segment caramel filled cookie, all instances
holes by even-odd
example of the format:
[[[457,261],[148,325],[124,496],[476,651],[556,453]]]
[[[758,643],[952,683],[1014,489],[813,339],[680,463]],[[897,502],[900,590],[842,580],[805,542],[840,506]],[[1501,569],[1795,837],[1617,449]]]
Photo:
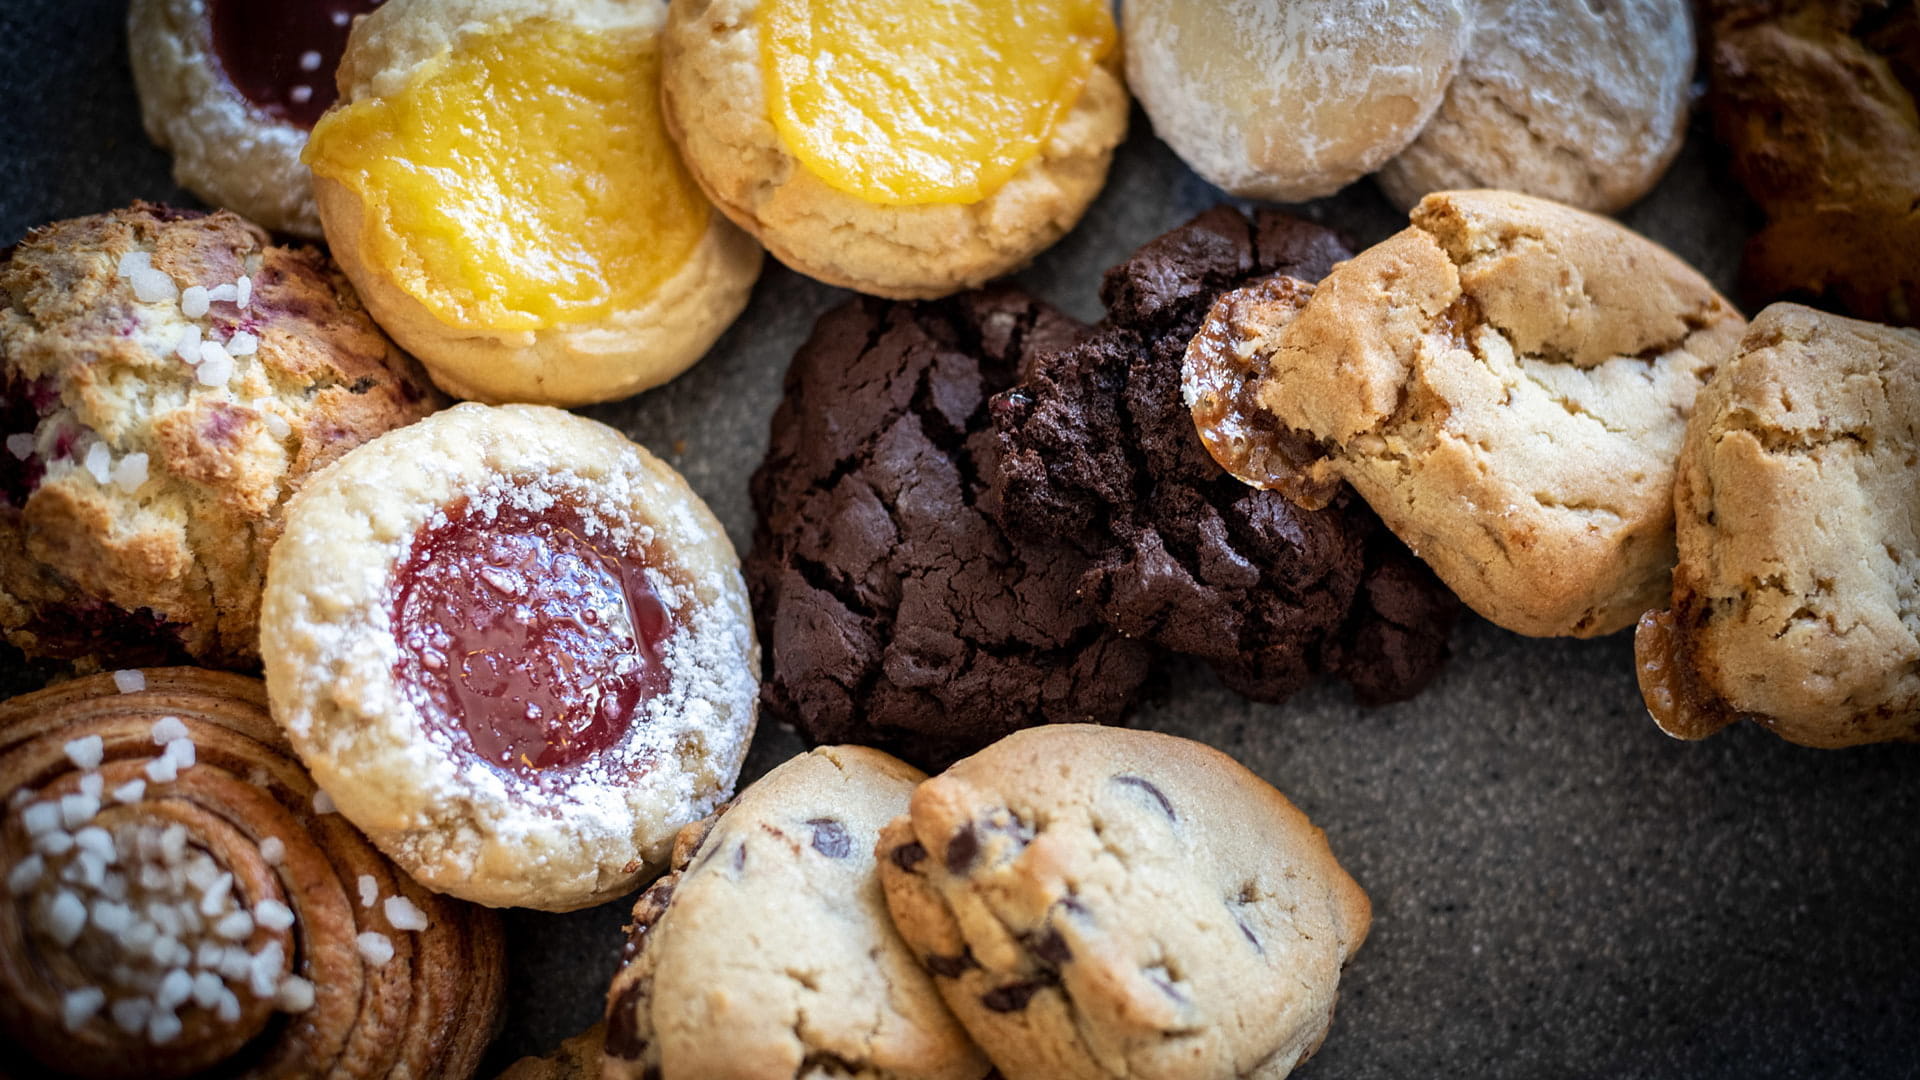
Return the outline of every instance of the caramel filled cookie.
[[[261,648],[275,716],[340,811],[428,888],[492,905],[567,911],[618,896],[666,860],[674,833],[728,795],[753,732],[759,658],[733,548],[707,508],[672,469],[606,426],[548,407],[458,405],[345,457],[301,493],[273,554],[262,615]]]
[[[1503,627],[1531,636],[1596,636],[1624,628],[1665,595],[1674,558],[1672,472],[1696,393],[1734,348],[1745,321],[1697,272],[1654,243],[1604,218],[1514,192],[1472,191],[1431,194],[1413,211],[1411,227],[1338,266],[1319,286],[1278,296],[1222,298],[1187,355],[1187,380],[1221,463],[1256,486],[1279,488],[1302,505],[1322,505],[1349,484],[1470,608]]]
[[[883,829],[877,854],[889,911],[953,1010],[1007,1080],[1280,1078],[1317,1049],[1331,1024],[1339,974],[1368,935],[1370,901],[1334,858],[1323,835],[1286,798],[1232,759],[1204,745],[1160,733],[1062,724],[1018,732],[916,788],[907,812]]]
[[[907,808],[908,796],[925,775],[888,755],[861,747],[824,747],[792,759],[771,771],[713,817],[686,827],[676,842],[673,872],[655,883],[636,903],[624,963],[608,992],[604,1080],[787,1080],[794,1077],[856,1076],[873,1080],[982,1080],[990,1065],[955,1020],[889,919],[874,867],[878,830]]]
[[[1107,273],[1101,290],[1109,315],[1088,336],[1068,347],[1036,353],[1021,383],[992,400],[999,464],[992,477],[1002,523],[1027,539],[1060,538],[1086,552],[1090,564],[1077,589],[1121,634],[1208,660],[1228,684],[1257,700],[1280,701],[1322,672],[1344,678],[1369,704],[1405,698],[1422,688],[1443,664],[1458,603],[1350,492],[1320,510],[1301,509],[1276,492],[1251,490],[1221,469],[1201,442],[1181,393],[1181,358],[1210,306],[1223,292],[1258,279],[1311,284],[1352,254],[1330,230],[1279,213],[1261,212],[1252,220],[1221,206],[1154,240]]]
[[[1804,300],[1869,319],[1905,326],[1920,320],[1920,154],[1920,5],[1911,0],[1716,0],[1706,5],[1714,23],[1709,103],[1719,137],[1731,151],[1735,173],[1769,220],[1748,245],[1742,268],[1743,290],[1756,305],[1775,299]]]
[[[1072,336],[1077,324],[1014,289],[1001,288],[918,305],[858,299],[824,315],[788,370],[767,457],[751,481],[758,522],[746,570],[770,663],[764,697],[770,711],[814,742],[875,744],[916,762],[946,763],[1026,724],[1073,720],[1117,721],[1128,711],[1148,670],[1148,649],[1107,629],[1076,591],[1088,564],[1083,555],[1056,540],[1026,541],[1007,536],[993,520],[988,489],[996,451],[985,399],[1013,383],[1024,355]]]
[[[662,90],[667,120],[693,174],[715,205],[792,268],[826,282],[885,297],[926,299],[981,285],[1025,264],[1074,225],[1103,185],[1113,151],[1125,134],[1129,101],[1118,72],[1118,38],[1108,0],[959,0],[933,5],[895,0],[678,0],[669,9]]]
[[[0,630],[26,654],[100,664],[172,662],[188,658],[214,666],[243,667],[257,659],[257,620],[267,552],[280,530],[282,506],[310,475],[367,439],[429,414],[441,401],[417,366],[380,333],[344,276],[316,249],[273,246],[262,229],[226,211],[209,215],[138,203],[131,208],[34,229],[0,264],[0,497]]]
[[[1794,305],[1778,304],[1761,311],[1734,355],[1703,391],[1688,427],[1675,489],[1679,552],[1670,610],[1648,613],[1635,636],[1641,688],[1655,720],[1672,735],[1699,739],[1744,716],[1793,742],[1825,748],[1920,738],[1920,405],[1920,333],[1848,319]]]

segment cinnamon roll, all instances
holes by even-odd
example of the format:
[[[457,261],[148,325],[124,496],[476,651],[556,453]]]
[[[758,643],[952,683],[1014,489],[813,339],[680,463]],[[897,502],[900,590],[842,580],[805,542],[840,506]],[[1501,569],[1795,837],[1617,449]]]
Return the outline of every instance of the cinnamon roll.
[[[19,1075],[171,1078],[208,1071],[244,1077],[467,1077],[473,1073],[496,1024],[504,975],[502,930],[492,913],[427,892],[382,857],[332,806],[298,763],[270,715],[258,680],[188,668],[118,671],[69,682],[0,704],[0,865],[6,892],[0,903],[0,1037],[27,1052]]]

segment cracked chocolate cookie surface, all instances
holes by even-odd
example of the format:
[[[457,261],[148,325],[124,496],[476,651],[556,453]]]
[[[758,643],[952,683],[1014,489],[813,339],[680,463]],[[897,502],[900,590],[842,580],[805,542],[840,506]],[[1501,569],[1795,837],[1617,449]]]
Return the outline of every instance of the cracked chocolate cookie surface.
[[[1405,698],[1422,688],[1442,666],[1458,603],[1351,492],[1319,511],[1299,508],[1278,493],[1251,489],[1224,472],[1203,447],[1181,393],[1181,358],[1211,304],[1225,290],[1272,275],[1314,282],[1351,253],[1330,229],[1266,210],[1252,219],[1220,206],[1143,246],[1103,279],[1107,319],[1072,346],[1035,353],[1022,384],[995,397],[991,407],[999,444],[993,491],[1001,522],[1021,537],[1059,537],[1080,547],[1090,560],[1079,589],[1107,622],[1126,635],[1204,659],[1235,689],[1259,700],[1280,701],[1320,673],[1338,675],[1367,703]]]
[[[1364,251],[1290,302],[1263,305],[1249,327],[1211,326],[1195,339],[1196,360],[1223,366],[1250,355],[1259,361],[1258,407],[1297,444],[1277,457],[1293,474],[1248,477],[1286,491],[1298,502],[1318,505],[1347,482],[1468,606],[1500,626],[1528,635],[1591,637],[1622,629],[1665,598],[1673,559],[1672,470],[1696,393],[1738,342],[1745,320],[1702,276],[1665,249],[1611,221],[1548,201],[1508,192],[1466,191],[1431,194],[1412,212],[1411,227]]]
[[[677,841],[672,870],[636,902],[625,960],[609,991],[604,1046],[606,1080],[824,1080],[838,1076],[874,1080],[981,1080],[990,1069],[986,1059],[959,1026],[889,919],[874,869],[878,830],[906,808],[909,795],[925,774],[885,754],[863,747],[822,747],[778,766],[714,816],[686,827]]]
[[[927,304],[857,299],[824,315],[786,373],[786,394],[773,419],[770,449],[751,486],[759,522],[745,569],[770,666],[762,697],[773,717],[793,723],[810,742],[875,744],[921,764],[941,765],[1022,726],[1056,721],[1117,721],[1128,711],[1148,670],[1149,650],[1112,632],[1076,593],[1087,559],[1069,546],[1009,539],[984,507],[994,451],[986,397],[1014,383],[1021,358],[1036,348],[1064,343],[1079,329],[1072,321],[1013,289],[994,289]]]
[[[1920,738],[1920,333],[1849,319],[1790,304],[1775,304],[1760,313],[1732,359],[1703,392],[1687,433],[1675,490],[1679,553],[1670,611],[1648,613],[1635,638],[1642,690],[1655,719],[1671,734],[1696,739],[1746,715],[1795,743],[1827,747]]]
[[[183,660],[233,668],[258,661],[258,615],[267,557],[287,499],[308,477],[360,443],[429,414],[442,402],[417,366],[379,331],[342,273],[316,248],[274,246],[264,231],[230,212],[206,214],[138,203],[127,209],[55,223],[33,231],[0,261],[0,538],[0,624],[9,642],[31,655],[122,665]]]
[[[951,1009],[1008,1080],[1281,1078],[1318,1048],[1330,1025],[1340,972],[1367,936],[1371,909],[1365,894],[1336,861],[1322,834],[1278,792],[1226,755],[1201,744],[1154,732],[1058,724],[1019,732],[917,787],[906,814],[884,828],[876,854],[882,886],[896,927],[934,978]]]

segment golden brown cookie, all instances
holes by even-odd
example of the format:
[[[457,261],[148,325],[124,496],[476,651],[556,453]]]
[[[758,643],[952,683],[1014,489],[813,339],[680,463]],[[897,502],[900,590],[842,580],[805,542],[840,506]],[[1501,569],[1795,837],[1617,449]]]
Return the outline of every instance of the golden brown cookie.
[[[1437,112],[1411,144],[1378,171],[1379,184],[1396,204],[1408,210],[1429,192],[1470,188],[1510,189],[1601,212],[1615,212],[1642,197],[1664,173],[1683,143],[1695,51],[1692,20],[1687,0],[1618,0],[1608,5],[1546,0],[1486,0],[1477,5],[1473,38]]]
[[[596,1025],[566,1041],[552,1053],[544,1057],[525,1057],[516,1062],[499,1075],[495,1080],[602,1080],[602,1053],[605,1031],[603,1023]]]
[[[316,239],[322,234],[308,171],[299,158],[313,123],[335,99],[335,71],[354,17],[376,8],[381,0],[261,3],[256,0],[133,0],[128,10],[128,55],[147,133],[155,143],[173,153],[175,181],[216,206],[231,209],[271,229]]]
[[[109,664],[192,659],[216,666],[242,666],[257,658],[256,623],[266,557],[286,499],[309,475],[367,439],[430,413],[440,401],[417,367],[380,333],[343,276],[319,251],[271,245],[264,231],[228,212],[206,215],[137,203],[129,209],[56,223],[34,231],[0,263],[0,437],[0,624],[10,643],[30,654]]]
[[[676,841],[673,872],[657,881],[636,903],[623,965],[608,991],[604,1080],[786,1080],[793,1077],[856,1076],[873,1080],[982,1080],[991,1067],[942,1002],[941,996],[889,919],[876,872],[874,849],[881,828],[906,809],[909,796],[925,774],[893,757],[863,746],[816,748],[773,769],[715,816],[685,827]]]
[[[1120,79],[1111,15],[1103,0],[972,0],[947,6],[939,20],[888,12],[899,3],[806,5],[797,0],[689,0],[670,7],[663,89],[667,120],[696,179],[718,207],[789,266],[826,282],[896,299],[943,296],[1016,270],[1071,229],[1101,188],[1113,150],[1124,136],[1129,101]]]
[[[675,833],[728,795],[753,732],[759,658],[737,561],[722,528],[674,470],[605,425],[547,407],[464,404],[370,444],[316,478],[289,509],[285,534],[274,549],[262,612],[261,649],[276,718],[341,811],[428,888],[494,905],[570,911],[618,896],[664,862]]]
[[[1230,325],[1235,295],[1224,298],[1188,353],[1189,393],[1204,368],[1264,363],[1256,397],[1290,444],[1250,479],[1316,505],[1346,480],[1467,605],[1500,626],[1530,635],[1594,636],[1621,629],[1664,596],[1673,559],[1672,468],[1697,391],[1731,352],[1745,321],[1700,275],[1666,250],[1608,220],[1541,199],[1506,192],[1470,191],[1431,194],[1413,211],[1412,226],[1336,268],[1316,289],[1301,287],[1244,308],[1254,313],[1247,325]],[[1194,395],[1204,413],[1216,402]],[[1246,473],[1244,459],[1222,463]]]
[[[1767,226],[1749,242],[1742,269],[1743,291],[1756,306],[1774,299],[1807,300],[1863,318],[1907,326],[1920,320],[1920,155],[1920,5],[1912,0],[1715,0],[1706,6],[1714,22],[1709,103],[1718,135],[1731,151],[1734,172],[1768,217]]]
[[[1682,452],[1675,492],[1679,555],[1670,610],[1647,614],[1635,638],[1641,685],[1648,707],[1663,729],[1682,738],[1700,738],[1745,715],[1797,744],[1826,747],[1920,738],[1920,332],[1861,322],[1790,304],[1775,304],[1759,314],[1736,352],[1700,395]]]
[[[955,1013],[1007,1080],[1197,1080],[1232,1077],[1278,1080],[1318,1048],[1331,1023],[1340,973],[1367,937],[1371,909],[1366,895],[1335,859],[1322,833],[1280,793],[1228,756],[1204,745],[1160,733],[1082,725],[1056,725],[1020,731],[915,788],[908,810],[882,831],[877,856],[889,911]]]
[[[1471,5],[1461,0],[1130,0],[1124,6],[1128,80],[1159,135],[1198,174],[1235,195],[1287,202],[1328,195],[1381,166],[1415,139],[1440,105],[1472,38]]]
[[[660,6],[655,0],[393,0],[357,24],[340,67],[341,102],[316,125],[305,154],[329,243],[383,327],[425,364],[436,383],[455,395],[481,400],[574,405],[619,398],[666,382],[694,364],[744,307],[760,264],[760,248],[713,209],[687,174],[664,128],[658,105]]]

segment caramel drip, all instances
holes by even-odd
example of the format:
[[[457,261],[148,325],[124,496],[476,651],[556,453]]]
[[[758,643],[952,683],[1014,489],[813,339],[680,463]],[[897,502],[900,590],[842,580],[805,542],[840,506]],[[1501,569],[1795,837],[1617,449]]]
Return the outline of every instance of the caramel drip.
[[[122,941],[93,931],[65,950],[28,917],[28,902],[0,903],[0,1032],[46,1066],[39,1072],[86,1077],[178,1077],[212,1069],[245,1077],[467,1076],[477,1066],[498,1014],[504,975],[502,929],[491,912],[426,892],[385,859],[344,817],[315,809],[316,789],[267,711],[264,689],[257,680],[188,668],[145,670],[145,688],[122,694],[110,674],[75,680],[0,704],[0,872],[11,871],[33,851],[24,810],[79,790],[86,775],[67,751],[78,740],[101,737],[100,783],[109,793],[138,778],[145,791],[131,802],[109,795],[91,821],[104,827],[183,826],[191,854],[205,853],[234,878],[233,893],[244,911],[271,899],[292,910],[290,927],[256,926],[242,945],[255,953],[272,940],[281,944],[284,975],[298,976],[313,986],[310,1006],[286,1010],[241,991],[238,1019],[223,1019],[190,999],[179,1005],[180,1032],[157,1044],[147,1031],[126,1032],[102,1008],[69,1032],[61,1005],[70,991],[113,986],[109,968],[126,957]],[[166,717],[184,727],[196,759],[169,781],[152,780],[146,769],[165,756],[154,729]],[[361,878],[371,878],[378,898],[403,898],[427,920],[423,930],[402,931],[390,925],[382,903],[361,904]],[[366,959],[356,940],[364,933],[384,934],[394,951],[384,964]],[[271,840],[279,841],[271,859],[261,849]]]
[[[1258,400],[1270,376],[1269,360],[1274,336],[1297,315],[1315,291],[1312,284],[1286,275],[1276,275],[1226,293],[1215,302],[1186,352],[1182,370],[1183,391],[1200,437],[1212,458],[1232,475],[1253,487],[1278,491],[1306,509],[1323,508],[1339,489],[1339,483],[1314,468],[1325,456],[1310,435],[1283,426]]]
[[[1672,737],[1694,741],[1709,736],[1739,720],[1739,715],[1702,684],[1692,666],[1687,643],[1687,631],[1674,611],[1651,611],[1642,616],[1635,632],[1634,645],[1637,677],[1646,707],[1658,726]]]

